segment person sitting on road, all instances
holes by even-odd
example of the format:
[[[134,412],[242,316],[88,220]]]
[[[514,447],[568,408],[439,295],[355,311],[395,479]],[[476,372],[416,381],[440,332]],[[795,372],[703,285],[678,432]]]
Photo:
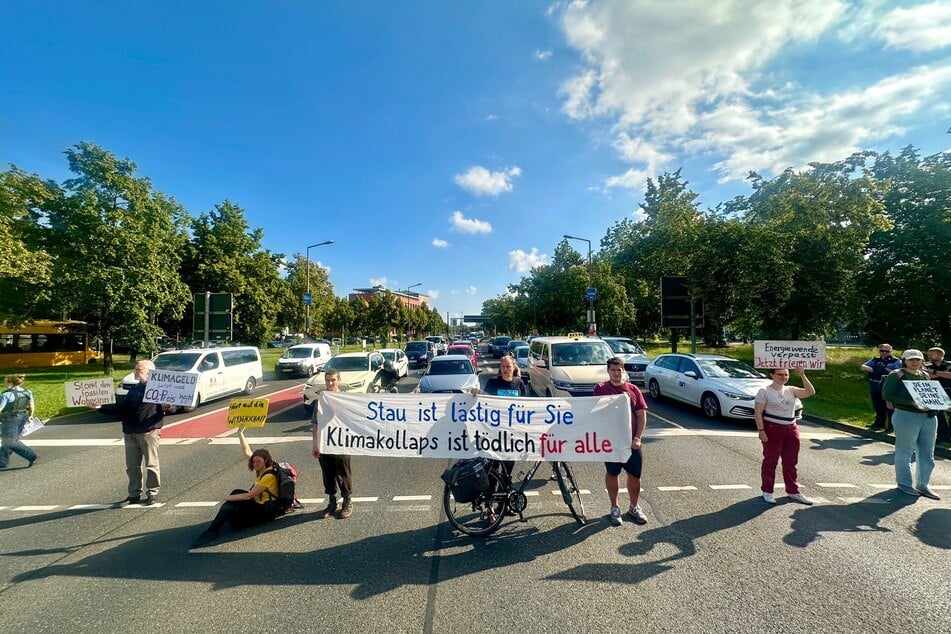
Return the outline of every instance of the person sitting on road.
[[[230,521],[235,528],[242,528],[262,524],[272,520],[282,513],[278,503],[279,489],[279,482],[274,469],[275,462],[267,449],[258,449],[252,452],[248,442],[244,435],[244,428],[239,428],[239,436],[243,452],[248,461],[248,468],[255,473],[255,481],[250,491],[239,489],[234,490],[227,496],[212,523],[192,544],[193,548],[204,546],[218,538],[222,527]]]

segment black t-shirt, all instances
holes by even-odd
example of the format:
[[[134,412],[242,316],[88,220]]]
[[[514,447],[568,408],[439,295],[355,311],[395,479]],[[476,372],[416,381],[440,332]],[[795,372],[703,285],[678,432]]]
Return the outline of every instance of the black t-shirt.
[[[951,362],[944,359],[939,363],[929,362],[925,363],[925,368],[932,370],[946,372],[951,371]],[[945,390],[951,389],[951,379],[939,377],[937,379]]]
[[[517,377],[510,381],[506,381],[500,377],[494,377],[487,382],[484,390],[487,394],[501,396],[510,396],[514,397],[521,396],[527,396],[526,388],[521,378]]]

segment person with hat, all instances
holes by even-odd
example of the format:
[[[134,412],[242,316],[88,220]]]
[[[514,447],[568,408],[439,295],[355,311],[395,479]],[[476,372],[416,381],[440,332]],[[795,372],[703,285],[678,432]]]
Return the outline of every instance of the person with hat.
[[[8,466],[11,453],[15,453],[28,461],[30,468],[37,461],[37,453],[21,441],[20,437],[27,422],[35,414],[35,402],[33,393],[29,390],[21,387],[25,380],[25,374],[10,374],[5,379],[6,388],[0,395],[0,469],[4,469]]]
[[[879,357],[871,359],[858,367],[868,375],[871,399],[875,413],[875,421],[870,425],[870,429],[883,429],[887,430],[890,426],[890,413],[882,396],[882,382],[884,377],[901,366],[901,361],[892,355],[892,345],[885,343],[878,345]]]
[[[906,349],[902,355],[902,368],[889,374],[883,381],[882,397],[893,406],[892,423],[895,433],[895,445],[894,462],[898,489],[908,495],[923,496],[936,500],[941,498],[928,487],[931,474],[934,468],[934,456],[937,422],[934,412],[919,406],[911,396],[905,384],[912,381],[930,380],[928,373],[923,370],[924,356],[919,349]],[[917,452],[917,488],[912,484],[911,461],[913,452]]]
[[[945,352],[941,347],[930,347],[927,353],[929,361],[925,365],[925,370],[931,379],[939,382],[946,393],[951,397],[951,363],[945,359]],[[937,416],[937,442],[951,442],[951,416],[944,412],[938,411]]]

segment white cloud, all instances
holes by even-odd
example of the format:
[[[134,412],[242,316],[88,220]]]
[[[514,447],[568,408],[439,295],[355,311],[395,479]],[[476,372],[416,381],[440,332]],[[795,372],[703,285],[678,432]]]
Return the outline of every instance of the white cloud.
[[[477,293],[477,288],[473,286],[468,286],[465,290],[466,295],[473,296]]]
[[[387,288],[389,283],[387,277],[383,276],[385,277],[373,278],[370,279],[370,287],[381,286]]]
[[[521,169],[517,167],[506,168],[497,172],[491,172],[483,166],[472,166],[465,173],[455,175],[454,181],[462,188],[478,196],[497,196],[501,193],[513,191],[512,178],[521,175]]]
[[[433,238],[432,243],[433,246],[439,248],[445,248],[449,246],[449,244],[447,241],[437,238]]]
[[[629,164],[627,171],[604,180],[608,187],[641,188],[645,179],[671,167],[674,160],[692,154],[713,156],[721,180],[744,179],[750,170],[776,172],[817,160],[836,160],[859,148],[902,132],[905,127],[922,120],[938,120],[951,83],[947,62],[894,71],[891,76],[874,75],[862,86],[860,74],[847,87],[835,88],[816,71],[823,92],[795,83],[783,65],[789,51],[821,47],[830,56],[841,52],[828,43],[829,36],[870,38],[869,32],[886,46],[928,50],[951,45],[951,3],[933,2],[896,10],[876,2],[853,4],[840,0],[778,0],[764,4],[739,0],[659,2],[648,0],[574,0],[561,15],[566,41],[579,52],[582,64],[561,86],[562,108],[568,118],[606,123],[619,159]],[[848,21],[863,21],[867,28],[850,34],[843,26]]]
[[[431,289],[425,292],[432,299],[436,299],[438,298],[440,294],[438,290],[435,290]]]
[[[455,211],[451,218],[453,229],[463,233],[490,233],[492,230],[492,225],[488,222],[476,219],[469,219],[464,217],[460,211]]]
[[[497,115],[493,113],[489,113],[491,114],[487,115],[486,120],[490,121],[494,121],[498,119],[498,115]]]
[[[546,61],[551,58],[552,54],[552,50],[536,50],[534,54],[534,59],[538,61]]]
[[[647,214],[644,208],[639,206],[632,214],[632,219],[636,222],[644,222],[647,218]]]
[[[518,249],[509,252],[509,256],[508,269],[521,273],[530,271],[533,267],[548,264],[548,256],[544,254],[538,254],[537,248],[532,247],[530,254]]]
[[[461,291],[458,289],[454,289],[450,291],[450,295],[456,296],[461,294]]]

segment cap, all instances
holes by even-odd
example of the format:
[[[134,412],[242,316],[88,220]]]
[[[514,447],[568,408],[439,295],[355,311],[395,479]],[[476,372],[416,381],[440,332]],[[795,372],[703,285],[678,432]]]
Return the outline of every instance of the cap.
[[[928,349],[928,352],[936,351],[940,353],[943,357],[945,353],[945,350],[941,348],[936,346]]]
[[[916,349],[906,349],[902,354],[902,360],[917,359],[924,360],[924,357],[921,351]]]

